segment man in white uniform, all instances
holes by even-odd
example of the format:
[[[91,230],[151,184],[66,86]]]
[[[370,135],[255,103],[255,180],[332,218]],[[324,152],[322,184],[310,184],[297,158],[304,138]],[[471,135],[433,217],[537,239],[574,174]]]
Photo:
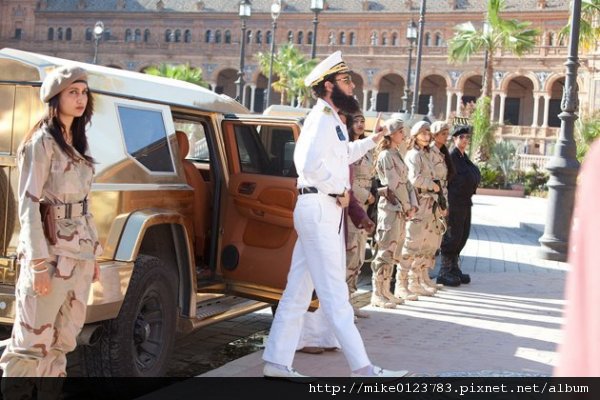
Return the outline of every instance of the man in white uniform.
[[[346,267],[343,208],[348,205],[350,184],[348,165],[359,159],[381,139],[381,134],[372,135],[365,139],[349,142],[347,130],[337,114],[339,110],[352,114],[358,111],[359,106],[353,95],[354,85],[349,74],[350,70],[343,61],[339,51],[334,53],[317,65],[305,80],[305,84],[312,88],[318,100],[306,119],[295,149],[294,160],[298,175],[298,198],[294,213],[294,223],[298,236],[294,250],[286,287],[277,309],[263,357],[266,362],[263,372],[265,377],[278,378],[303,377],[291,367],[302,329],[303,317],[310,303],[313,289],[317,292],[323,313],[340,344],[352,371],[352,377],[404,376],[408,371],[388,371],[372,365],[366,353],[362,339],[354,323],[354,312],[348,300],[348,290],[345,280]]]

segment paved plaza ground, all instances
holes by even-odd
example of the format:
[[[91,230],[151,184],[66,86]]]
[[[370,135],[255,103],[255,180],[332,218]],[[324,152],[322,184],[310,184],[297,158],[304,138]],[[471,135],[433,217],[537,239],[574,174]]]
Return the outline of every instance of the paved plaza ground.
[[[546,216],[546,200],[537,198],[512,198],[476,195],[474,199],[473,222],[470,238],[462,254],[462,269],[472,275],[472,283],[455,288],[446,288],[433,297],[420,297],[419,301],[406,303],[391,311],[368,307],[370,284],[368,273],[361,275],[361,289],[353,301],[369,313],[371,318],[358,320],[357,325],[363,337],[369,355],[374,363],[387,368],[408,369],[412,376],[550,376],[557,361],[557,345],[561,339],[562,310],[564,305],[563,292],[567,264],[539,259],[537,252]],[[317,355],[297,354],[293,365],[301,373],[314,376],[347,377],[350,372],[342,352],[338,351]],[[200,376],[213,377],[262,377],[262,350],[228,363]],[[246,318],[248,324],[263,323],[270,318],[270,310],[266,309]]]

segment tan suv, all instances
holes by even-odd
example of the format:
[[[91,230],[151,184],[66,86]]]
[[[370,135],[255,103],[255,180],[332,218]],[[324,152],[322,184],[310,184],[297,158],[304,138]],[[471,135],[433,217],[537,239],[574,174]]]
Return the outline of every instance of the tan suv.
[[[39,86],[49,70],[66,63],[78,64],[89,70],[89,85],[95,96],[96,110],[88,133],[91,150],[97,162],[91,200],[91,211],[95,217],[104,250],[101,260],[101,280],[93,285],[84,329],[80,336],[79,360],[84,374],[95,376],[159,376],[164,374],[176,334],[185,334],[208,324],[247,313],[277,301],[284,286],[296,237],[292,217],[296,199],[295,180],[290,174],[294,144],[300,130],[298,119],[270,116],[244,115],[249,111],[230,98],[191,84],[132,72],[81,63],[10,49],[2,49],[0,56],[0,324],[11,325],[14,318],[14,285],[20,271],[15,252],[19,233],[15,192],[17,187],[16,150],[23,136],[43,113],[43,105],[39,99]]]

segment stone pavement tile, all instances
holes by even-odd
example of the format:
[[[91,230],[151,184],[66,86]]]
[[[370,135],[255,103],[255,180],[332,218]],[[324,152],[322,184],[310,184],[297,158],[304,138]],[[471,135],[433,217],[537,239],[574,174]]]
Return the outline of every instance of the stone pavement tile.
[[[416,376],[433,376],[442,374],[486,372],[490,374],[499,373],[551,375],[553,366],[556,362],[556,347],[561,338],[560,328],[562,320],[564,273],[540,274],[515,272],[477,274],[477,279],[472,284],[450,289],[446,288],[435,296],[402,305],[392,311],[365,307],[372,317],[365,319],[358,319],[357,323],[370,357],[374,363],[385,368],[408,369]],[[348,376],[349,370],[342,352],[335,352],[322,355],[296,354],[294,365],[300,372],[317,376]],[[262,363],[261,350],[201,376],[262,376]],[[246,369],[238,368],[242,362]]]

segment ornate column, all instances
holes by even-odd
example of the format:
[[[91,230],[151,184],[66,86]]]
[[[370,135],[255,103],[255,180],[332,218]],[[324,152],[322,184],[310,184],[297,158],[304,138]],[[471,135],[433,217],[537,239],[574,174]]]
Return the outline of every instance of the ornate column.
[[[251,84],[250,86],[251,92],[250,107],[250,111],[254,112],[255,102],[255,98],[256,86],[255,84]]]
[[[500,104],[498,120],[498,124],[502,126],[503,125],[504,125],[505,102],[507,95],[506,93],[505,93],[500,93]]]
[[[365,111],[367,110],[368,105],[368,101],[369,97],[368,96],[369,90],[367,89],[363,89],[363,101],[362,110]]]
[[[539,111],[539,104],[540,94],[536,93],[535,92],[533,96],[534,98],[534,103],[533,116],[532,127],[536,128],[538,127]]]
[[[451,113],[452,107],[451,109],[452,104],[452,100],[454,93],[449,91],[447,91],[447,96],[446,113],[445,117],[448,122],[452,122],[447,120],[449,119],[449,117]]]
[[[491,98],[490,109],[490,120],[493,121],[494,121],[495,111],[495,105],[497,94],[497,93],[492,92]]]
[[[376,111],[377,103],[378,90],[372,90],[370,101],[370,106],[369,111]]]
[[[459,92],[456,93],[457,98],[456,107],[456,114],[457,116],[461,116],[461,108],[463,93],[459,91]]]
[[[549,103],[551,99],[551,95],[547,94],[542,95],[544,96],[544,107],[543,120],[542,127],[547,129],[548,125],[549,113]]]

